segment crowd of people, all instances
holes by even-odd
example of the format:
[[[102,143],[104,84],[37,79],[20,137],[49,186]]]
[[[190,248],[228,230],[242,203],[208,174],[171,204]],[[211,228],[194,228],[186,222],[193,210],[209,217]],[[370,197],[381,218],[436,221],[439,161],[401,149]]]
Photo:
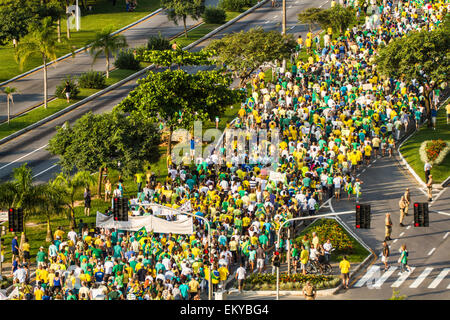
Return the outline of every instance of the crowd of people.
[[[275,248],[282,253],[288,248],[287,232],[277,241],[276,233],[285,219],[316,214],[320,204],[333,196],[338,200],[361,200],[364,182],[356,178],[356,172],[374,158],[392,155],[396,142],[407,126],[424,118],[425,108],[422,87],[417,83],[408,85],[400,80],[381,77],[373,63],[373,58],[380,45],[414,30],[437,27],[448,7],[443,1],[398,1],[395,5],[390,1],[378,1],[372,8],[378,18],[347,30],[339,37],[328,34],[320,51],[308,33],[306,40],[310,54],[308,61],[299,60],[290,68],[276,67],[271,81],[266,80],[264,71],[260,70],[251,80],[252,88],[238,113],[238,120],[231,125],[247,138],[251,130],[279,131],[278,158],[271,158],[274,145],[262,140],[248,151],[236,139],[227,142],[212,155],[193,166],[170,164],[167,178],[161,183],[150,173],[136,177],[139,185],[138,199],[177,209],[189,201],[195,215],[208,218],[211,223],[207,229],[202,219],[194,218],[194,233],[190,235],[166,234],[150,234],[140,237],[133,233],[114,229],[90,229],[82,222],[67,233],[58,228],[48,249],[41,248],[36,258],[38,264],[35,279],[31,281],[27,266],[17,261],[13,275],[15,284],[19,289],[14,299],[59,300],[194,300],[204,298],[210,284],[216,290],[235,277],[241,290],[243,281],[249,272],[264,272],[273,259],[271,252]],[[333,245],[330,241],[313,235],[311,241],[307,238],[301,246],[291,245],[294,271],[300,266],[302,273],[309,259],[329,259]],[[109,181],[106,196],[123,196],[123,187],[120,183],[114,193]],[[280,180],[269,179],[271,170],[279,174]],[[349,265],[343,263],[340,268],[348,273]],[[212,241],[208,243],[208,229],[211,233]],[[265,158],[259,155],[265,150]]]

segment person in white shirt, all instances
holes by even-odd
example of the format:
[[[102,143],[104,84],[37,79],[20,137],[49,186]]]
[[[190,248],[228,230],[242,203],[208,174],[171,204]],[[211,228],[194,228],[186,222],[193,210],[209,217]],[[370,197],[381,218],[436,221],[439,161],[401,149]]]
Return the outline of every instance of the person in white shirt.
[[[337,176],[335,176],[333,180],[334,185],[335,189],[335,196],[337,201],[339,201],[340,197],[340,193],[341,185],[342,182],[341,177]]]
[[[74,243],[72,244],[76,244],[77,234],[72,227],[71,231],[69,231],[67,235],[69,239]]]
[[[112,269],[113,271],[114,263],[109,259],[111,258],[107,258],[107,260],[106,260],[104,265],[105,267],[105,275],[109,275],[112,274]]]
[[[315,214],[315,206],[317,202],[316,201],[312,196],[308,201],[308,205],[309,213],[311,216]]]
[[[331,262],[330,261],[331,252],[333,248],[333,247],[331,243],[330,239],[327,239],[326,243],[323,244],[323,247],[325,255],[324,256],[327,263]]]
[[[246,272],[245,268],[244,268],[242,263],[241,263],[239,268],[236,270],[236,274],[235,277],[238,282],[238,286],[239,292],[242,292],[243,284],[244,281],[246,277]]]

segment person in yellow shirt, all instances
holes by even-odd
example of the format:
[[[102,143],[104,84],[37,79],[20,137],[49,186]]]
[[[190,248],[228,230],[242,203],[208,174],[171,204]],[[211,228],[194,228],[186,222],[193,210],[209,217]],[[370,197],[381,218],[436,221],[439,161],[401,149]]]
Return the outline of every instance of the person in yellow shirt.
[[[365,151],[364,155],[366,162],[367,165],[371,164],[370,163],[372,148],[368,143],[364,148],[364,153]]]
[[[34,290],[34,294],[35,300],[42,300],[43,294],[44,296],[44,292],[41,287],[42,286],[39,286]]]
[[[54,233],[54,239],[57,239],[58,237],[62,240],[65,233],[62,229],[62,228],[60,225],[57,230]]]
[[[342,261],[340,262],[339,267],[341,271],[342,281],[342,283],[345,289],[348,289],[349,276],[350,264],[347,260],[347,258],[348,257],[344,256]]]

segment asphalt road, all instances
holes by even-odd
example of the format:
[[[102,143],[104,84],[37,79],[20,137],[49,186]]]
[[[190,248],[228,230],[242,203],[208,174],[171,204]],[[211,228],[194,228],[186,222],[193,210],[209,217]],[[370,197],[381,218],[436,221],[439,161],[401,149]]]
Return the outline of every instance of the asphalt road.
[[[84,114],[90,111],[94,113],[100,113],[109,111],[123,99],[132,90],[136,87],[136,80],[131,81],[112,91],[36,129],[32,130],[9,142],[0,146],[0,180],[4,181],[11,178],[13,168],[19,167],[26,162],[32,168],[34,177],[36,182],[46,182],[61,170],[57,164],[58,158],[50,154],[46,149],[49,140],[56,132],[55,128],[62,125],[67,121],[73,123]],[[228,33],[236,32],[260,25],[266,30],[281,30],[281,7],[275,8],[271,8],[270,1],[269,2],[217,34],[215,38],[222,37]],[[287,0],[287,32],[297,34],[306,32],[306,26],[302,25],[296,25],[297,19],[297,14],[302,10],[308,7],[317,6],[316,1],[294,0]],[[199,44],[199,48],[206,46],[206,41]],[[321,4],[329,4],[324,0]],[[187,68],[188,71],[196,68]]]

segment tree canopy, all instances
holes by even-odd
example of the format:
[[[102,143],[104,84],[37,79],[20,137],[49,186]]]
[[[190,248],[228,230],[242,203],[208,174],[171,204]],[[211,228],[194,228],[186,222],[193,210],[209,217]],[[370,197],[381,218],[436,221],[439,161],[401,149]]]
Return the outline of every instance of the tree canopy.
[[[142,117],[127,117],[123,113],[111,112],[97,115],[89,113],[81,117],[71,128],[68,124],[57,129],[57,133],[49,142],[49,149],[51,153],[60,156],[60,163],[64,171],[68,173],[74,169],[92,172],[97,170],[101,167],[106,166],[113,168],[118,168],[118,160],[121,164],[120,168],[125,175],[130,175],[142,169],[142,162],[146,160],[152,162],[157,161],[159,156],[158,149],[160,138],[157,129],[151,121]]]
[[[181,50],[146,50],[136,55],[136,59],[140,61],[152,63],[159,66],[170,66],[174,64],[179,66],[198,65],[209,65],[212,63],[210,59],[215,53],[204,50],[197,52],[192,52]]]
[[[183,70],[167,71],[155,73],[150,72],[146,78],[138,80],[138,86],[116,107],[125,112],[129,112],[139,118],[145,118],[155,121],[162,120],[169,129],[169,140],[168,155],[171,151],[171,135],[174,130],[180,128],[188,128],[196,120],[212,120],[223,113],[226,106],[231,105],[239,101],[241,96],[240,91],[228,89],[232,81],[230,75],[225,75],[218,71],[200,71],[192,75]]]
[[[385,76],[401,79],[407,83],[411,83],[414,79],[424,86],[425,105],[429,111],[429,96],[432,89],[443,82],[447,82],[449,78],[450,66],[450,30],[444,23],[444,26],[433,31],[424,30],[419,32],[411,32],[404,37],[393,40],[386,46],[380,49],[376,58],[377,69]]]
[[[328,9],[312,8],[307,9],[297,15],[300,22],[307,23],[310,25],[314,23],[318,23],[322,29],[325,29],[331,27],[334,32],[338,32],[343,33],[356,19],[356,15],[354,9],[350,7],[344,7],[340,5],[336,5]]]
[[[266,62],[276,60],[280,61],[284,59],[289,58],[292,51],[297,44],[291,35],[282,35],[276,31],[265,31],[261,27],[253,28],[246,32],[242,31],[238,33],[229,34],[221,39],[212,41],[206,49],[216,52],[215,58],[217,62],[224,65],[233,71],[237,72],[241,81],[241,86],[250,74]]]

